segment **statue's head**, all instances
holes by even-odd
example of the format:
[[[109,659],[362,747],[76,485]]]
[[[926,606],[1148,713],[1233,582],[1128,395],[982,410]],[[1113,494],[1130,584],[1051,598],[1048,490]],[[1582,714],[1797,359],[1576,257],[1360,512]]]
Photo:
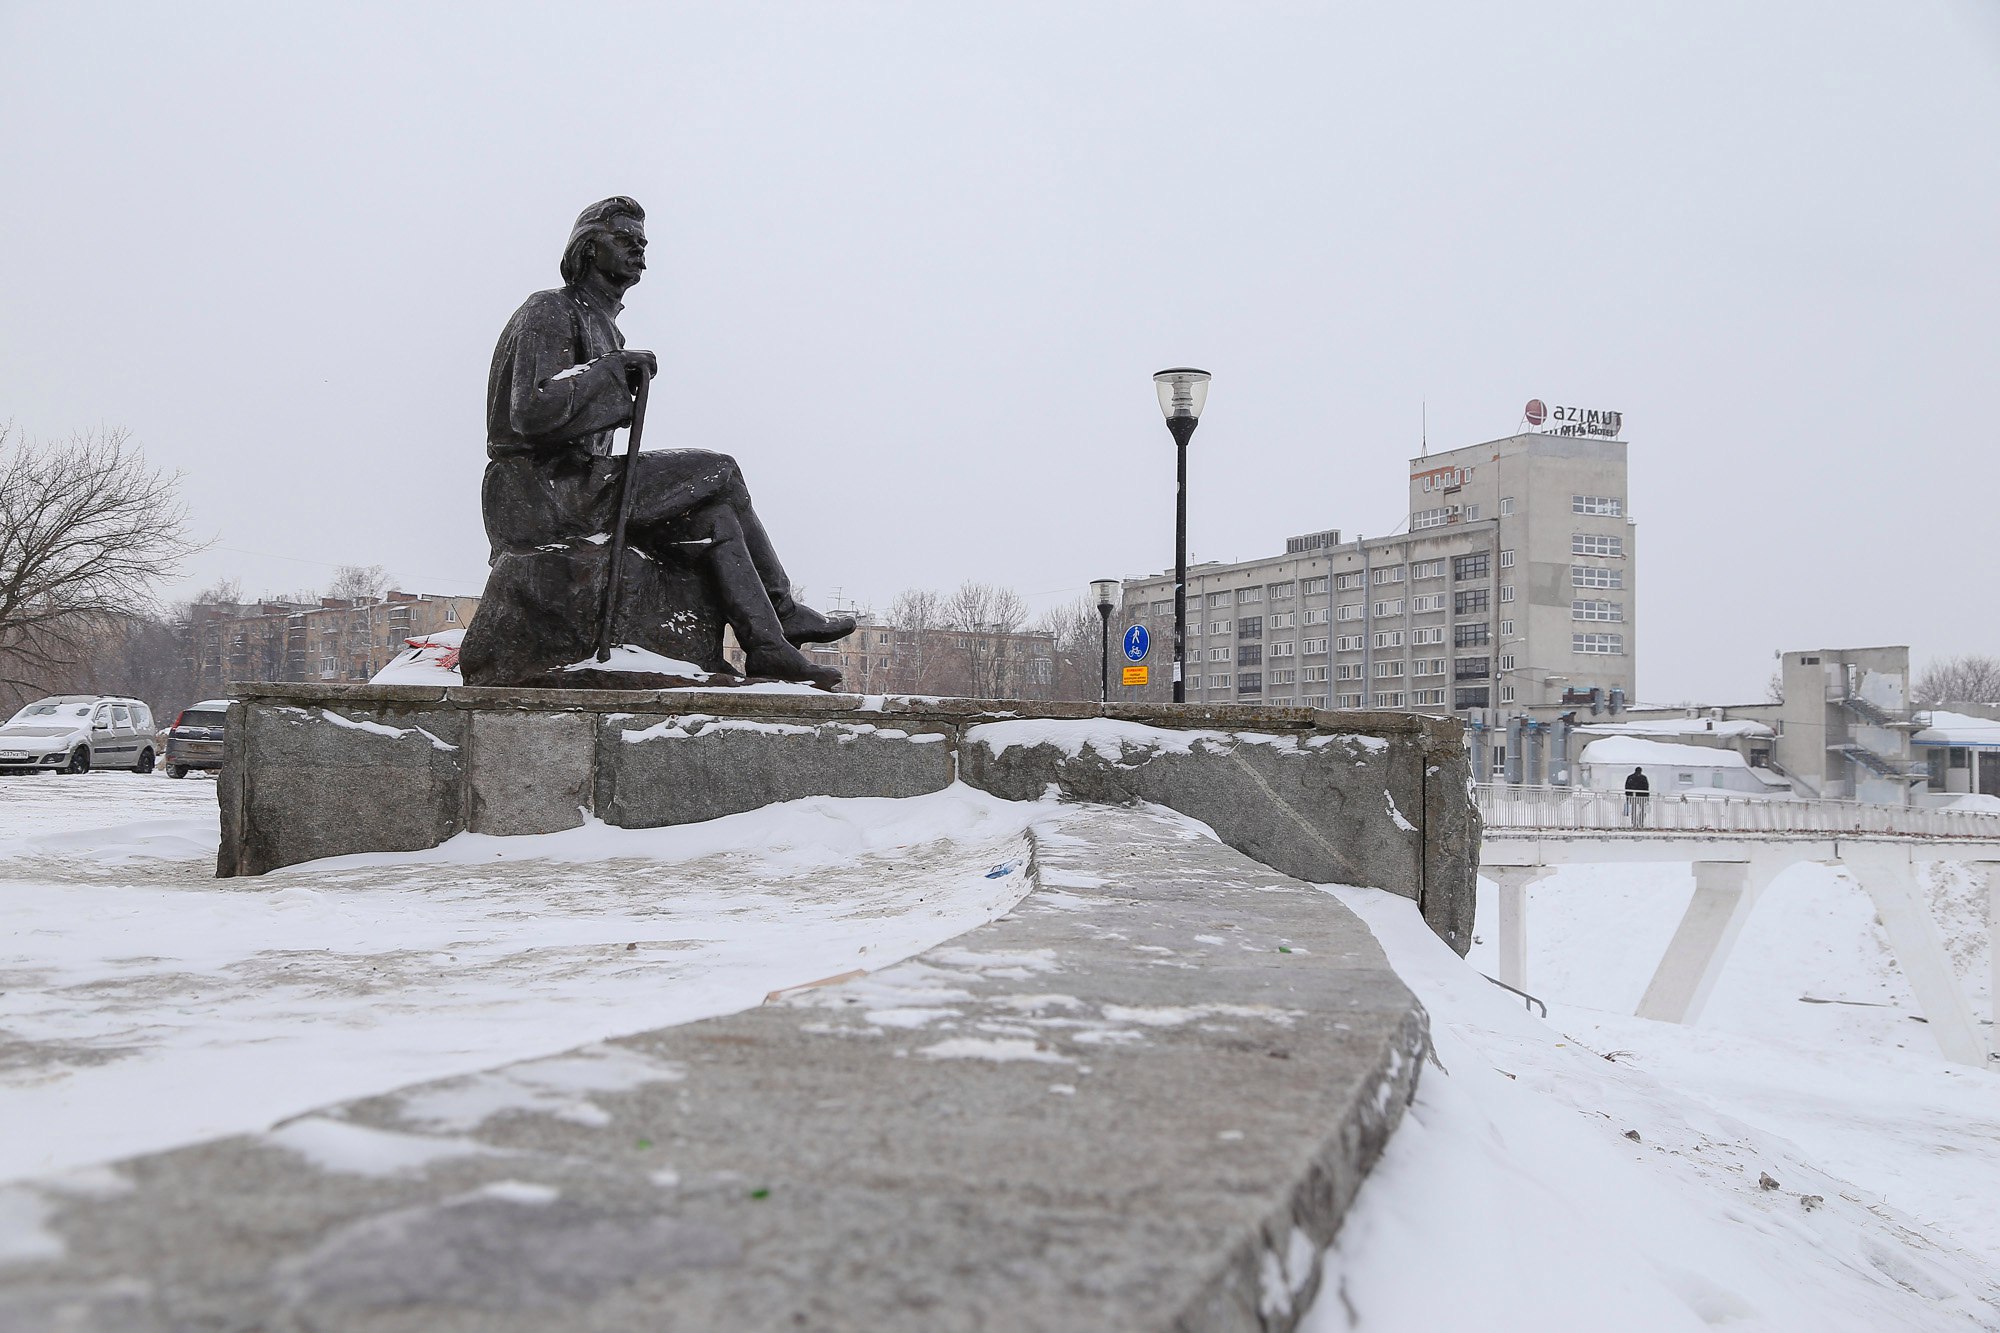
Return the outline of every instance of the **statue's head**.
[[[645,247],[644,210],[635,200],[624,196],[614,196],[591,204],[579,214],[562,256],[560,271],[565,284],[577,284],[593,269],[620,292],[637,283],[645,270]]]

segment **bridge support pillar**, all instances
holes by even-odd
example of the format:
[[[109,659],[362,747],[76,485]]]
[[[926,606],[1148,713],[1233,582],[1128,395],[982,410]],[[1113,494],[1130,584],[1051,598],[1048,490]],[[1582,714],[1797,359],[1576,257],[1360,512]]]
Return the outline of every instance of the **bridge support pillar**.
[[[1692,1025],[1699,1018],[1758,898],[1785,863],[1755,859],[1735,862],[1694,861],[1695,888],[1689,904],[1636,1010],[1638,1017]]]
[[[1483,866],[1480,873],[1494,882],[1498,890],[1498,968],[1500,982],[1517,989],[1526,989],[1527,919],[1528,888],[1554,873],[1555,867],[1537,866]]]
[[[1917,882],[1916,868],[1909,846],[1886,843],[1843,841],[1838,844],[1838,859],[1869,897],[1932,1034],[1946,1060],[1985,1066],[1987,1046],[1945,948],[1934,918]],[[1994,881],[1989,874],[1989,912]]]

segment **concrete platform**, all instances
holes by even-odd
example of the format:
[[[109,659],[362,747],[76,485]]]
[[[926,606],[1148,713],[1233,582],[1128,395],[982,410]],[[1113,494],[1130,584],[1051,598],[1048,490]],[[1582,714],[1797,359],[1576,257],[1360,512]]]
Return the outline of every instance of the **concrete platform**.
[[[924,1330],[1290,1330],[1316,1291],[1321,1252],[1410,1097],[1429,1044],[1425,1016],[1363,925],[1329,896],[1217,844],[1160,810],[1080,806],[1019,850],[1035,885],[1011,914],[903,964],[777,995],[760,1008],[336,1107],[270,1130],[138,1159],[22,1193],[61,1252],[0,1267],[0,1330],[357,1330]]]
[[[464,831],[505,835],[563,831],[593,818],[627,829],[693,823],[806,796],[915,796],[961,781],[1009,799],[1037,799],[1051,788],[1080,800],[1159,803],[1207,823],[1226,844],[1300,879],[1379,887],[1417,900],[1431,926],[1463,955],[1470,943],[1479,830],[1459,723],[1412,714],[1239,706],[1086,704],[712,691],[617,691],[265,684],[236,686],[221,784],[220,876],[253,875],[296,863],[355,852],[424,850]]]

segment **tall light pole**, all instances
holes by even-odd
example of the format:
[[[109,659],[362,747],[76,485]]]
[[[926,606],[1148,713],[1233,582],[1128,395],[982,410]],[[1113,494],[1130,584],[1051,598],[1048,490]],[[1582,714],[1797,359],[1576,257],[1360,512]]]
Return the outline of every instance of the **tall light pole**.
[[[1185,624],[1187,556],[1187,446],[1204,406],[1211,376],[1207,371],[1189,368],[1174,368],[1155,373],[1154,379],[1159,402],[1177,446],[1176,577],[1173,658],[1173,702],[1185,703]]]
[[[1108,630],[1110,617],[1115,605],[1115,600],[1121,585],[1118,580],[1096,580],[1090,584],[1100,616],[1102,632],[1100,661],[1101,673],[1100,703],[1108,702]]]

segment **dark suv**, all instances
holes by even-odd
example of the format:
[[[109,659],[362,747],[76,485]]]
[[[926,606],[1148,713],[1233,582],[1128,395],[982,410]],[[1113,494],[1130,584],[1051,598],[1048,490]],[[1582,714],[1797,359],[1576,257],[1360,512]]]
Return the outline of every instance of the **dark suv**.
[[[229,699],[202,701],[182,711],[166,733],[166,745],[163,763],[169,778],[182,779],[192,770],[217,770],[222,766],[224,733]]]

